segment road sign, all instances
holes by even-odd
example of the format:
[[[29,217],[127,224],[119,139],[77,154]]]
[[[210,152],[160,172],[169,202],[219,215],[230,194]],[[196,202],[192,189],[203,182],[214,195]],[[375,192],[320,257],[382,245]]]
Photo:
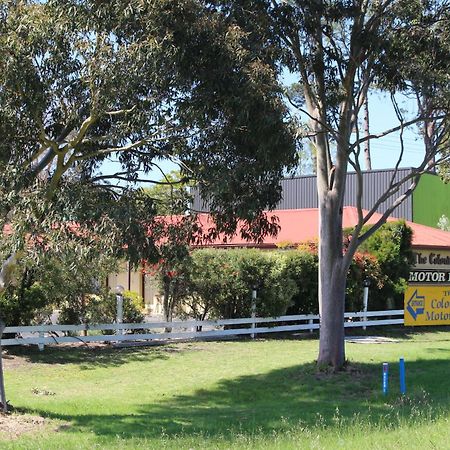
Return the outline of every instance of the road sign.
[[[405,322],[405,326],[441,325],[450,324],[450,286],[409,286],[405,292],[404,303],[405,313],[404,318]]]

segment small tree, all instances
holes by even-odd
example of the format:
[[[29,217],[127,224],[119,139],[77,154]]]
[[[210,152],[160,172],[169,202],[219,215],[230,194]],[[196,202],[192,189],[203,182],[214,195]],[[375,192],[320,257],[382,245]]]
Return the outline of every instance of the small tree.
[[[450,220],[447,216],[443,215],[442,215],[439,220],[437,224],[438,228],[445,231],[450,231]]]
[[[189,209],[190,204],[189,183],[189,178],[183,177],[180,171],[172,171],[162,177],[153,187],[147,188],[143,191],[155,202],[156,213],[159,215],[170,215],[185,214]]]

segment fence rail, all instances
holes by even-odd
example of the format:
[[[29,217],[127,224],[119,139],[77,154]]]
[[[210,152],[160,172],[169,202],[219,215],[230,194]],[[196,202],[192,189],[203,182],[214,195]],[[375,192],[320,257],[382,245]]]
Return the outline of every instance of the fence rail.
[[[44,345],[66,343],[113,342],[135,341],[133,342],[205,338],[217,338],[242,335],[241,336],[281,332],[312,331],[320,328],[320,315],[288,315],[279,317],[263,318],[257,317],[221,320],[158,322],[152,322],[132,324],[124,323],[101,324],[63,325],[15,326],[5,328],[4,334],[16,334],[15,338],[2,339],[1,344],[5,346],[34,344],[43,349]],[[360,327],[404,324],[404,310],[390,310],[388,311],[378,311],[345,313],[345,327]],[[115,331],[115,334],[106,335],[97,333],[103,331]],[[232,328],[232,326],[248,325],[250,327]],[[81,332],[87,335],[74,335]],[[168,328],[176,331],[167,332]]]

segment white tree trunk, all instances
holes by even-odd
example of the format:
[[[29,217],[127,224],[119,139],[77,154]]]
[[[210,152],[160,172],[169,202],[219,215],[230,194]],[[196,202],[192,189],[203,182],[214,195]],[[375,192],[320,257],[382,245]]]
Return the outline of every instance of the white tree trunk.
[[[13,267],[16,262],[17,257],[16,253],[13,253],[4,261],[1,267],[0,274],[0,293],[4,291],[4,290],[7,286],[10,279],[11,272]]]

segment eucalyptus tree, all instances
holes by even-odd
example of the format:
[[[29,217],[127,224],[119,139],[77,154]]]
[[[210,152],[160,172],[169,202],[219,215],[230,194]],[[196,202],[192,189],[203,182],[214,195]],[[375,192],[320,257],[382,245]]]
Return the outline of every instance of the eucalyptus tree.
[[[450,90],[449,81],[449,2],[445,0],[239,0],[217,0],[247,32],[267,33],[281,50],[277,55],[284,70],[284,78],[294,79],[294,89],[286,90],[286,101],[298,125],[296,133],[298,143],[309,141],[313,147],[316,163],[320,223],[319,266],[319,308],[321,316],[320,343],[318,365],[330,365],[339,370],[345,362],[344,331],[344,303],[346,274],[357,248],[382,225],[399,204],[411,195],[424,172],[439,165],[443,167],[448,163]],[[375,200],[368,211],[363,211],[362,202],[364,189],[361,164],[365,143],[389,135],[398,136],[398,153],[393,175],[385,192]],[[365,133],[359,129],[369,91],[384,92],[390,98],[398,121],[380,133]],[[342,216],[348,167],[356,171],[358,222],[348,242],[343,243]],[[406,151],[403,136],[408,127],[417,127],[426,139],[421,161],[406,178],[400,179],[398,171]],[[402,95],[417,100],[417,110],[406,115],[397,101]],[[367,224],[382,203],[385,211],[376,223],[367,228]]]
[[[291,131],[276,79],[278,71],[274,47],[263,35],[245,33],[222,7],[200,0],[159,0],[150,2],[142,0],[100,2],[92,0],[18,0],[0,2],[0,120],[1,224],[12,224],[11,236],[18,238],[5,250],[0,279],[0,289],[6,282],[8,268],[27,246],[25,236],[39,235],[42,221],[48,225],[69,220],[102,227],[102,234],[118,226],[119,248],[132,251],[136,240],[142,246],[130,256],[156,259],[155,237],[145,233],[155,213],[149,197],[129,188],[136,182],[148,180],[146,174],[167,158],[178,163],[183,177],[199,182],[201,189],[213,195],[218,226],[230,233],[235,229],[238,215],[245,221],[244,232],[248,237],[276,231],[276,224],[261,212],[266,205],[274,206],[280,195],[277,185],[285,167],[295,165],[295,154]],[[117,169],[107,170],[107,159],[115,159]]]
[[[283,62],[292,75],[297,77],[302,95],[291,100],[291,105],[308,124],[299,131],[298,139],[309,139],[315,148],[317,159],[317,183],[320,223],[319,263],[321,331],[318,363],[339,368],[345,363],[344,332],[344,303],[346,274],[357,247],[376,231],[399,204],[412,194],[421,176],[429,167],[448,159],[448,115],[450,103],[448,29],[450,19],[448,2],[444,1],[363,0],[343,1],[316,0],[312,1],[266,1],[266,8],[273,32],[282,42],[285,52]],[[373,204],[368,211],[363,211],[362,198],[364,190],[360,157],[363,144],[369,140],[378,139],[394,133],[399,133],[398,158],[389,187]],[[368,93],[373,85],[390,96],[398,118],[398,123],[380,133],[365,135],[359,131],[359,122]],[[397,173],[405,152],[403,133],[406,128],[416,125],[426,129],[427,144],[421,161],[406,178],[398,180]],[[342,214],[348,166],[356,170],[358,183],[357,201],[358,221],[347,244],[342,238]],[[418,100],[417,115],[406,117],[397,103],[398,95],[405,95]],[[383,202],[387,205],[380,219],[367,229],[366,225]],[[401,186],[408,182],[406,191],[401,192]]]
[[[217,229],[233,233],[239,216],[244,222],[243,235],[254,238],[277,229],[275,219],[266,217],[262,209],[275,206],[280,194],[278,183],[284,169],[295,165],[295,147],[286,112],[276,80],[279,69],[275,47],[267,36],[244,31],[221,5],[201,0],[113,0],[106,2],[90,0],[5,0],[0,3],[0,224],[4,235],[1,250],[0,291],[4,290],[17,259],[27,257],[38,261],[40,253],[63,248],[68,239],[81,239],[80,251],[88,241],[101,239],[108,254],[126,254],[132,263],[141,259],[156,260],[159,256],[157,245],[165,228],[153,222],[155,210],[150,198],[133,185],[148,178],[147,174],[167,158],[178,163],[183,177],[198,182],[202,191],[212,195]],[[109,170],[105,164],[108,159],[115,159],[117,169]],[[2,389],[2,406],[6,410],[6,400]]]

